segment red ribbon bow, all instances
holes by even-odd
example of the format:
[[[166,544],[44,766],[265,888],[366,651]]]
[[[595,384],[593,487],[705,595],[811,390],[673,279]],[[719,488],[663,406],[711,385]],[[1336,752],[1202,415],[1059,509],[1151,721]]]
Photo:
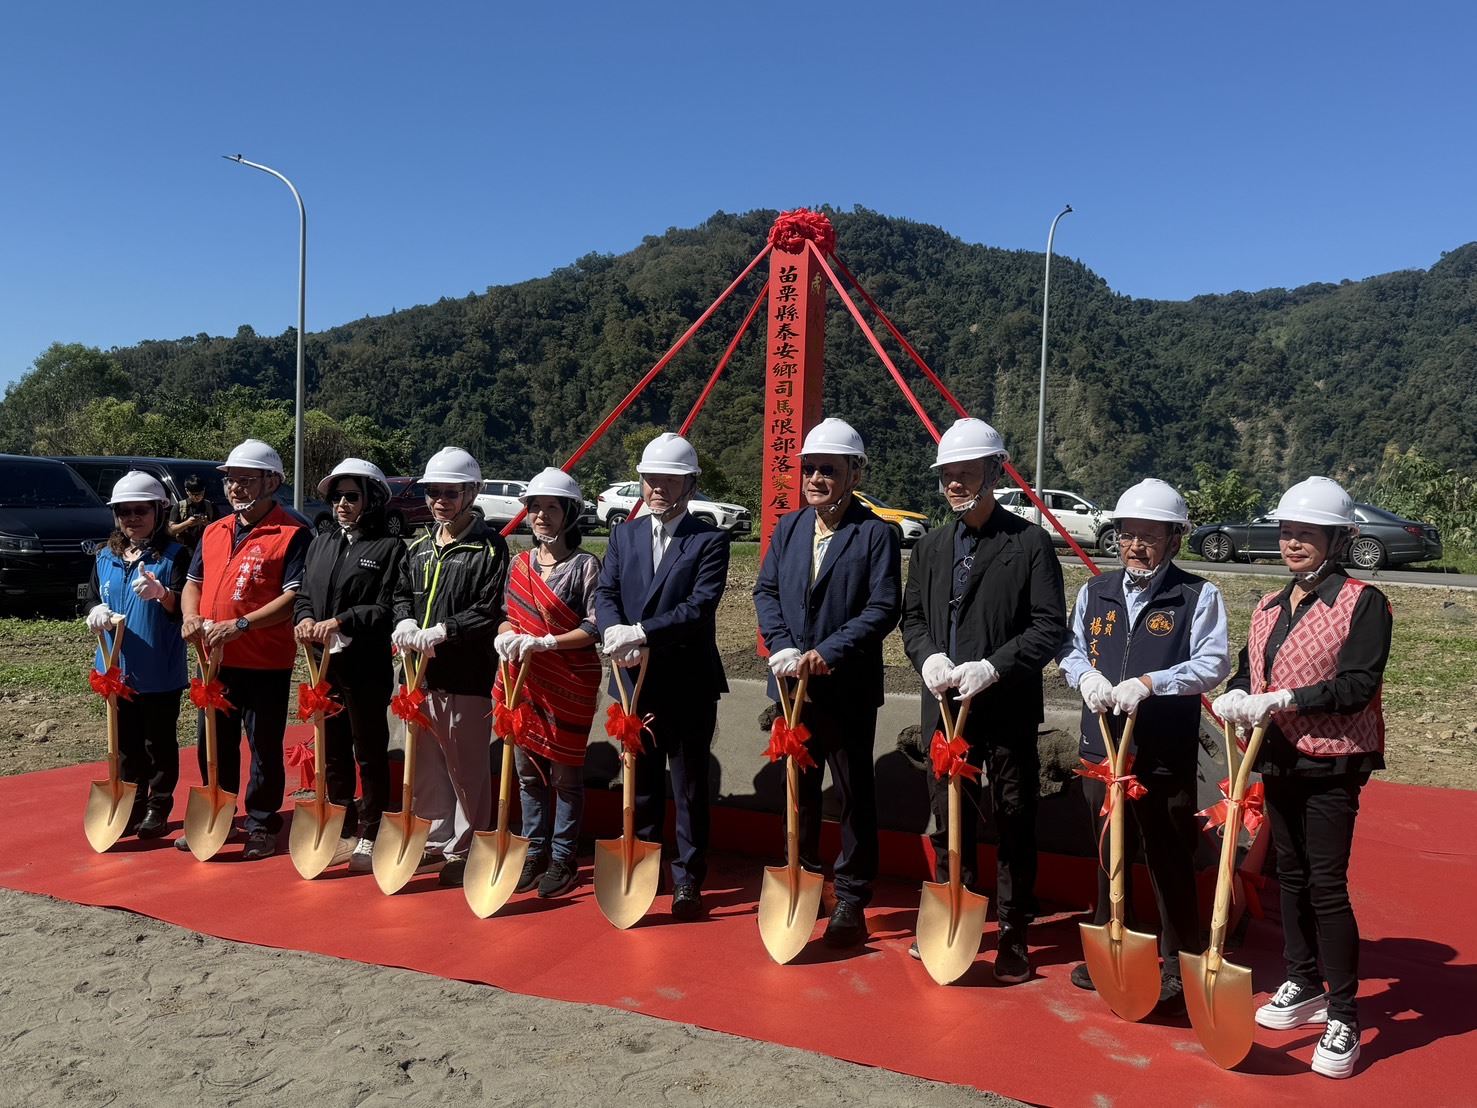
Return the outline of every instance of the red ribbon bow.
[[[315,788],[316,755],[313,742],[309,741],[297,744],[286,752],[284,763],[286,767],[295,767],[299,768],[300,789],[307,790]]]
[[[607,710],[605,726],[606,733],[613,739],[620,743],[624,751],[633,755],[642,754],[644,747],[643,734],[648,733],[652,716],[641,717],[634,713],[625,711],[618,703],[612,703]]]
[[[1241,824],[1254,838],[1265,819],[1264,800],[1264,788],[1260,781],[1248,787],[1242,801]],[[1230,817],[1230,779],[1223,779],[1218,785],[1224,799],[1196,814],[1206,821],[1204,830],[1209,831],[1225,825]]]
[[[936,730],[932,738],[930,752],[935,778],[940,779],[957,775],[973,780],[978,780],[981,772],[979,768],[969,764],[966,760],[968,745],[964,739],[956,737],[953,741],[946,740],[942,730]]]
[[[815,768],[816,764],[806,745],[811,736],[807,728],[801,723],[792,728],[781,718],[776,718],[771,727],[769,744],[765,751],[766,758],[772,763],[787,757],[795,757],[798,768],[805,769]]]
[[[798,254],[804,252],[806,240],[814,241],[823,254],[832,254],[836,244],[836,235],[832,223],[824,214],[803,208],[781,213],[776,219],[768,235],[768,242],[776,250],[790,254]]]
[[[391,700],[391,711],[408,725],[412,723],[429,730],[433,726],[430,720],[420,709],[426,697],[425,691],[418,689],[411,691],[403,683]]]
[[[223,711],[233,710],[233,705],[225,698],[223,684],[217,679],[207,683],[199,677],[191,677],[189,698],[196,708]]]
[[[329,686],[324,679],[315,685],[304,683],[299,685],[299,704],[297,713],[300,720],[307,721],[315,714],[321,712],[325,718],[335,715],[343,709],[343,705],[329,697]]]
[[[1113,785],[1122,783],[1126,797],[1136,799],[1148,793],[1146,788],[1133,774],[1114,775],[1110,761],[1106,757],[1102,763],[1094,763],[1084,759],[1079,759],[1081,766],[1073,771],[1079,776],[1102,781],[1106,788],[1104,800],[1098,815],[1109,818],[1113,809],[1115,793]],[[1099,837],[1099,861],[1105,873],[1109,868],[1103,858],[1103,850],[1110,824],[1109,820],[1105,818]]]
[[[497,736],[519,746],[525,746],[535,722],[533,707],[526,701],[520,702],[516,707],[510,709],[500,701],[495,701],[493,709],[494,731]]]
[[[100,672],[94,669],[89,672],[89,683],[92,689],[99,697],[106,699],[116,696],[125,699],[132,699],[135,691],[126,684],[117,666],[113,666],[104,672]]]

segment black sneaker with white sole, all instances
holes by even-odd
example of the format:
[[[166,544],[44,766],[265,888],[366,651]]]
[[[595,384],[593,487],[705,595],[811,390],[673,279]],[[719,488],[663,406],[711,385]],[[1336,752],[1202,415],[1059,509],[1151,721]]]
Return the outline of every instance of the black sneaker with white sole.
[[[1287,980],[1276,991],[1269,1001],[1257,1009],[1255,1017],[1256,1024],[1270,1029],[1285,1030],[1312,1023],[1322,1023],[1327,1021],[1327,995],[1319,988]]]
[[[524,865],[518,882],[514,889],[515,893],[524,893],[536,887],[549,865],[549,858],[547,854],[537,854],[531,853],[526,856]]]
[[[1335,1019],[1329,1019],[1324,1032],[1314,1052],[1311,1065],[1312,1071],[1331,1078],[1346,1078],[1352,1075],[1360,1052],[1358,1026]]]
[[[579,873],[577,865],[555,858],[549,865],[538,884],[537,895],[541,898],[551,898],[572,890],[579,883]]]

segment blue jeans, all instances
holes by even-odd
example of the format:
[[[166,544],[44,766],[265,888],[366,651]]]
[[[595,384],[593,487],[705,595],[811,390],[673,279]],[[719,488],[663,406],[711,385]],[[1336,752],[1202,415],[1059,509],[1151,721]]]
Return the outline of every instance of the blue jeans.
[[[515,753],[522,813],[522,833],[529,841],[529,855],[551,855],[553,859],[574,866],[577,853],[577,841],[584,805],[583,767],[563,765],[519,747]],[[549,804],[551,791],[555,803]]]

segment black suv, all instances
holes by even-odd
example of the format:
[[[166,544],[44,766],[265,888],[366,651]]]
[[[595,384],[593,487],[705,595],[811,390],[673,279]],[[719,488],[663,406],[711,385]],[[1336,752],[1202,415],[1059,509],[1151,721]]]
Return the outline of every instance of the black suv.
[[[113,529],[112,513],[88,485],[66,465],[48,458],[0,454],[0,601],[8,606],[76,608],[85,597],[96,553]]]
[[[128,471],[137,470],[148,473],[160,480],[169,495],[177,501],[185,498],[184,482],[191,476],[197,476],[203,481],[206,498],[215,505],[217,517],[231,513],[223,488],[223,478],[218,470],[219,462],[195,459],[125,456],[56,456],[56,460],[69,464],[104,500],[111,495],[112,486]],[[275,498],[285,509],[308,525],[323,529],[331,525],[331,513],[327,503],[312,497],[305,497],[303,514],[296,513],[292,508],[293,488],[285,483],[276,491]]]

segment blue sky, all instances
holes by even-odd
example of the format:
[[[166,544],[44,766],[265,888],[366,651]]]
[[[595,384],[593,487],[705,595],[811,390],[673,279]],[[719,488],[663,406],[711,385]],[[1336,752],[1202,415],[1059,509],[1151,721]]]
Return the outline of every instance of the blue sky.
[[[540,275],[589,251],[624,252],[647,234],[696,223],[717,210],[855,204],[940,225],[969,241],[1040,251],[1052,215],[1070,201],[1056,244],[1129,295],[1164,297],[1352,278],[1432,264],[1443,251],[1477,238],[1477,166],[1471,50],[1477,23],[1471,4],[1233,4],[550,4],[28,4],[7,9],[0,56],[0,384],[15,379],[52,340],[109,346],[198,333],[231,334],[243,323],[278,334],[296,319],[296,214],[289,192],[270,177],[220,160],[235,151],[284,171],[303,191],[309,214],[308,330]]]

